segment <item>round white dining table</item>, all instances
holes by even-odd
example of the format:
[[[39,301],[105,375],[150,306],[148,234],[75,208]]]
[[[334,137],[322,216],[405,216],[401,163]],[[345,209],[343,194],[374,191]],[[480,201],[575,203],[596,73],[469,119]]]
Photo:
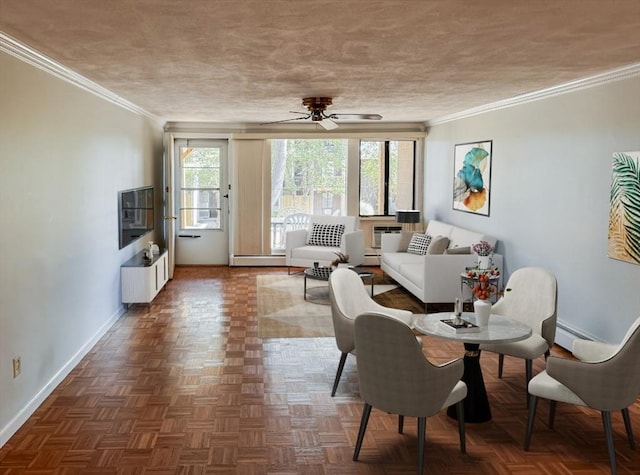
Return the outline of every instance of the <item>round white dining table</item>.
[[[481,326],[477,332],[467,333],[456,333],[444,327],[439,320],[455,318],[452,312],[440,312],[442,313],[422,314],[415,315],[414,328],[425,335],[461,342],[464,344],[464,373],[462,379],[467,385],[467,396],[464,401],[464,414],[465,422],[477,423],[491,421],[491,412],[480,364],[480,344],[487,343],[502,343],[518,341],[528,338],[532,333],[532,329],[524,324],[508,317],[492,314],[487,326]],[[474,313],[463,312],[462,318],[472,323],[476,323]],[[456,414],[455,408],[451,407],[447,412],[450,417],[455,418]]]

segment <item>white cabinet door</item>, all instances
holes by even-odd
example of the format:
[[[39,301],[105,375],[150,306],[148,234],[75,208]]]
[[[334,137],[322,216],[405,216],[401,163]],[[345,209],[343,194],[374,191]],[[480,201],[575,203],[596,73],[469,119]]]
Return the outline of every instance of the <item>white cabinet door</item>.
[[[166,283],[168,279],[168,255],[166,250],[162,250],[160,254],[150,265],[143,260],[143,252],[138,254],[121,266],[121,282],[122,302],[126,304],[135,303],[150,303]]]

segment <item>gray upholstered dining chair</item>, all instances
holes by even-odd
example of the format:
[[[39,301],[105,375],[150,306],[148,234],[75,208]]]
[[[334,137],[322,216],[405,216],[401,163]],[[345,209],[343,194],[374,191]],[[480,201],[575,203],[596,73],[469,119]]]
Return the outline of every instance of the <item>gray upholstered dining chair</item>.
[[[460,358],[438,366],[431,363],[423,353],[422,348],[411,329],[397,320],[386,315],[371,313],[364,313],[355,319],[355,342],[358,353],[357,363],[360,392],[364,405],[353,460],[358,460],[370,414],[373,407],[388,413],[399,415],[399,433],[403,432],[404,416],[418,417],[418,448],[417,473],[421,474],[423,470],[426,421],[427,417],[433,416],[443,409],[456,404],[460,446],[461,452],[466,453],[463,399],[467,396],[467,386],[461,379],[464,369],[464,363]]]
[[[640,316],[631,327],[619,345],[613,345],[583,340],[575,340],[572,349],[577,360],[552,356],[548,358],[546,370],[535,376],[528,384],[528,391],[530,395],[528,418],[524,447],[525,452],[529,450],[538,398],[550,399],[549,427],[553,428],[557,401],[565,403],[589,407],[601,411],[605,433],[612,475],[616,475],[616,465],[610,411],[621,410],[629,443],[633,450],[635,447],[628,407],[633,404],[640,393]]]
[[[490,351],[499,354],[498,363],[498,377],[502,378],[504,359],[504,354],[525,359],[526,384],[532,379],[533,359],[543,355],[548,358],[555,339],[557,312],[557,284],[555,276],[546,270],[538,267],[526,267],[514,271],[507,283],[504,294],[497,303],[493,305],[491,313],[509,317],[526,324],[532,328],[532,335],[527,339],[515,342],[496,344],[485,344],[480,346],[481,350]]]
[[[374,312],[383,313],[399,320],[408,326],[413,324],[413,315],[410,311],[386,307],[379,304],[372,299],[358,274],[350,269],[338,268],[331,273],[329,280],[330,303],[336,344],[341,353],[340,359],[333,386],[331,396],[335,395],[348,354],[355,354],[354,327],[354,321],[359,314],[367,312]]]

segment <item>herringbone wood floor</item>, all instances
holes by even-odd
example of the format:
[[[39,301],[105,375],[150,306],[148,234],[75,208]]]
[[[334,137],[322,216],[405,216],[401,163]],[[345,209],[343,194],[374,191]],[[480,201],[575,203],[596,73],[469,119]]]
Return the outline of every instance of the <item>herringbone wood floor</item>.
[[[415,474],[416,450],[416,421],[406,420],[404,434],[397,434],[397,417],[373,410],[359,462],[351,461],[361,413],[355,358],[349,357],[336,398],[329,397],[339,355],[332,338],[298,338],[262,340],[258,338],[255,275],[286,270],[258,268],[182,267],[150,306],[134,306],[124,315],[0,451],[0,473],[5,474],[337,474]],[[559,404],[553,432],[546,425],[548,404],[540,402],[530,453],[522,450],[526,416],[523,362],[506,358],[504,379],[497,379],[497,356],[485,352],[481,359],[494,419],[486,424],[467,424],[467,455],[459,453],[456,425],[443,412],[427,420],[425,474],[607,474],[609,470],[600,414],[592,410]],[[619,474],[640,473],[640,451],[629,449],[619,412],[613,416]],[[423,345],[428,356],[439,363],[462,355],[460,345],[426,337]],[[640,400],[631,408],[632,426],[639,435]],[[420,304],[407,295],[397,299],[397,305],[421,310]],[[542,358],[534,363],[534,373],[544,368]],[[566,353],[554,347],[554,354]]]

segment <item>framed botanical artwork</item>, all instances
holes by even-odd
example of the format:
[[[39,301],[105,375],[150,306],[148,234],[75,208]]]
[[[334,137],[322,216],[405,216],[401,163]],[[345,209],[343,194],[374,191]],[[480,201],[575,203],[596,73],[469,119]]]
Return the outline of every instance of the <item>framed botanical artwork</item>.
[[[479,142],[472,142],[455,145],[454,150],[453,204],[453,209],[485,216],[489,216],[490,208],[492,145],[492,139]]]
[[[640,151],[632,152],[613,153],[612,176],[610,191],[609,226],[608,231],[608,257],[640,265]]]

